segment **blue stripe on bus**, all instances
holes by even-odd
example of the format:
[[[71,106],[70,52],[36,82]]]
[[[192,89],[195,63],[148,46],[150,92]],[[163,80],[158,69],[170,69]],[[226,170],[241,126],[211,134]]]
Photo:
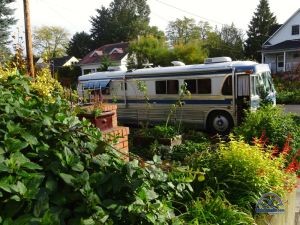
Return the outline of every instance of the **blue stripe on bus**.
[[[232,104],[232,99],[226,99],[224,100],[185,100],[181,101],[184,102],[186,104],[223,104],[225,105]],[[176,100],[156,100],[155,99],[147,101],[148,103],[153,104],[174,104],[178,101]],[[127,100],[126,102],[130,104],[137,103],[135,104],[142,103],[146,103],[146,101],[145,100]],[[115,100],[108,99],[108,102],[111,103],[124,103],[124,100],[119,100],[121,99]]]

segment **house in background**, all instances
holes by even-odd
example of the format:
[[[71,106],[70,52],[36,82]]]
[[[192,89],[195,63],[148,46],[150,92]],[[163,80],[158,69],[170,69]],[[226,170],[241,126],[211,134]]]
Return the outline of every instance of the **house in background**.
[[[269,65],[271,69],[272,73],[278,73],[288,71],[295,71],[300,64],[300,8],[274,33],[274,34],[268,38],[266,42],[262,46],[261,55],[262,53],[262,63],[270,64]]]
[[[44,62],[43,58],[39,58],[35,63],[37,67],[41,67],[40,68],[49,66],[52,71],[57,70],[58,68],[70,66],[77,64],[79,61],[76,57],[72,56],[62,56],[64,57],[59,57],[50,59],[48,63]]]
[[[115,69],[121,69],[126,70],[128,54],[128,49],[129,43],[127,42],[119,42],[121,43],[108,44],[94,50],[88,54],[79,62],[79,66],[80,66],[82,71],[82,75],[99,71],[101,70],[101,63],[106,61],[108,60],[113,66],[114,64]]]

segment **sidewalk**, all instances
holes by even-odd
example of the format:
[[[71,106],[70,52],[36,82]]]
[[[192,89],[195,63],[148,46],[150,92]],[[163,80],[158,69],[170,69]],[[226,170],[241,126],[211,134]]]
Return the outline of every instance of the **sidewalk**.
[[[296,212],[295,221],[295,225],[300,225],[300,179],[298,179],[298,186],[296,196],[296,209],[295,214]]]

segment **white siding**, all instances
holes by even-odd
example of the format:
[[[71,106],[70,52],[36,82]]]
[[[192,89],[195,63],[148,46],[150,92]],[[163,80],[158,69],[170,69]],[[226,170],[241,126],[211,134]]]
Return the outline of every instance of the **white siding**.
[[[80,61],[78,59],[73,56],[74,57],[72,57],[62,66],[70,66],[78,63]]]
[[[298,10],[296,14],[291,17],[274,35],[269,39],[269,43],[270,41],[271,45],[274,45],[287,40],[300,39],[300,34],[296,35],[292,35],[292,26],[295,25],[300,25],[300,10]]]

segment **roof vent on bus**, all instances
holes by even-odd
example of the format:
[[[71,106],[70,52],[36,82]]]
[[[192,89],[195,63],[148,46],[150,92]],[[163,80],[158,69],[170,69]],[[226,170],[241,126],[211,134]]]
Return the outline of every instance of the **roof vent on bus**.
[[[185,66],[185,63],[184,63],[180,61],[172,61],[171,64],[172,62],[173,66]]]
[[[215,57],[213,58],[209,58],[205,59],[204,64],[219,63],[228,62],[232,62],[232,59],[229,57]]]

